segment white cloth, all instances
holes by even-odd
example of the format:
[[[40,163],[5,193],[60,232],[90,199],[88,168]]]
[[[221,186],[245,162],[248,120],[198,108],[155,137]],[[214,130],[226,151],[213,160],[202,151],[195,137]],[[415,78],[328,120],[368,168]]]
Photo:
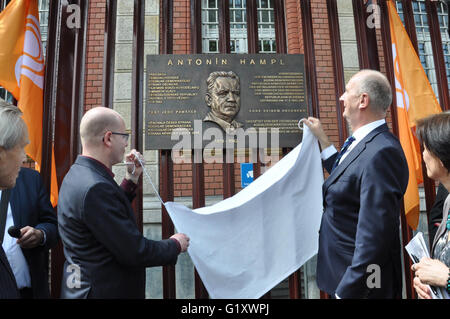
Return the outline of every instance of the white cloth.
[[[265,173],[237,194],[212,206],[192,210],[178,203],[168,202],[165,205],[177,230],[188,235],[191,239],[188,252],[211,298],[259,298],[300,267],[318,251],[318,233],[323,209],[322,196],[323,172],[317,140],[305,126],[303,137],[303,142]]]
[[[11,206],[12,205],[8,204],[7,216],[4,235],[2,246],[5,253],[10,264],[12,270],[16,279],[17,285],[19,289],[27,287],[31,287],[31,279],[28,265],[24,256],[21,248],[17,243],[17,239],[10,236],[7,231],[14,223],[12,213]],[[1,196],[1,190],[0,192],[0,198]]]

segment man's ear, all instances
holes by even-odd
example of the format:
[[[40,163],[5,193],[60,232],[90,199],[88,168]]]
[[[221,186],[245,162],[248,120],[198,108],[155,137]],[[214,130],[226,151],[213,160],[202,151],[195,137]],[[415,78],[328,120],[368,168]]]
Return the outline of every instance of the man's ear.
[[[211,105],[211,99],[212,99],[210,94],[208,93],[206,93],[205,100],[207,106],[210,107]]]
[[[102,141],[103,143],[108,145],[109,147],[111,144],[110,138],[112,134],[112,132],[108,131],[108,133],[107,131],[103,137]]]
[[[369,97],[367,93],[362,93],[360,97],[359,109],[366,109],[368,107],[369,103]]]

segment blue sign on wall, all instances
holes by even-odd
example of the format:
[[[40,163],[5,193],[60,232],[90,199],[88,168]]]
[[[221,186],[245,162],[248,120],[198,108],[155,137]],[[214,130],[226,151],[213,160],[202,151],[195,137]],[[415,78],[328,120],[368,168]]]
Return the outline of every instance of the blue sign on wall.
[[[244,188],[247,186],[254,180],[253,175],[253,163],[241,163],[241,187]]]

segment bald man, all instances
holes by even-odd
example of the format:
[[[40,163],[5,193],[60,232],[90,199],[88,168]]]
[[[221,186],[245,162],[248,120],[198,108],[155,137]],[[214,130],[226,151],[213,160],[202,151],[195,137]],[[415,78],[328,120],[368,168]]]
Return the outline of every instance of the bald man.
[[[65,177],[60,191],[58,207],[58,224],[66,258],[61,289],[61,298],[145,298],[145,267],[168,265],[176,264],[178,254],[186,251],[189,244],[189,238],[183,234],[175,234],[170,239],[159,241],[147,240],[138,230],[131,205],[139,177],[143,170],[138,158],[143,162],[142,155],[134,150],[125,156],[127,162],[135,164],[127,164],[126,175],[120,187],[115,182],[112,166],[123,161],[129,137],[123,118],[116,111],[103,107],[97,107],[86,112],[81,121],[80,130],[82,153],[76,160]]]
[[[392,298],[401,297],[402,285],[401,256],[399,230],[399,217],[401,202],[408,183],[408,168],[402,148],[397,138],[390,133],[385,121],[386,113],[392,101],[392,89],[386,77],[378,71],[364,70],[354,75],[346,86],[346,90],[340,99],[344,104],[343,116],[349,125],[353,134],[344,144],[339,154],[331,144],[318,119],[312,117],[302,120],[317,137],[321,145],[324,164],[330,175],[323,185],[323,199],[324,209],[320,228],[317,267],[317,284],[320,289],[337,298]]]

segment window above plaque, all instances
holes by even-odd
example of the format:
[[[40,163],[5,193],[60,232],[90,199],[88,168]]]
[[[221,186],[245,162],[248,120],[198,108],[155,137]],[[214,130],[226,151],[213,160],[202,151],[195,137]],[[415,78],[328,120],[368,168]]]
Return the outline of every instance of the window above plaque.
[[[230,50],[231,53],[248,53],[248,32],[247,9],[246,0],[229,0],[228,6],[229,10],[229,18]],[[256,0],[257,12],[257,35],[253,35],[258,38],[258,49],[259,53],[276,53],[275,25],[273,0]],[[202,0],[202,53],[219,53],[219,7],[218,9],[219,0]]]

